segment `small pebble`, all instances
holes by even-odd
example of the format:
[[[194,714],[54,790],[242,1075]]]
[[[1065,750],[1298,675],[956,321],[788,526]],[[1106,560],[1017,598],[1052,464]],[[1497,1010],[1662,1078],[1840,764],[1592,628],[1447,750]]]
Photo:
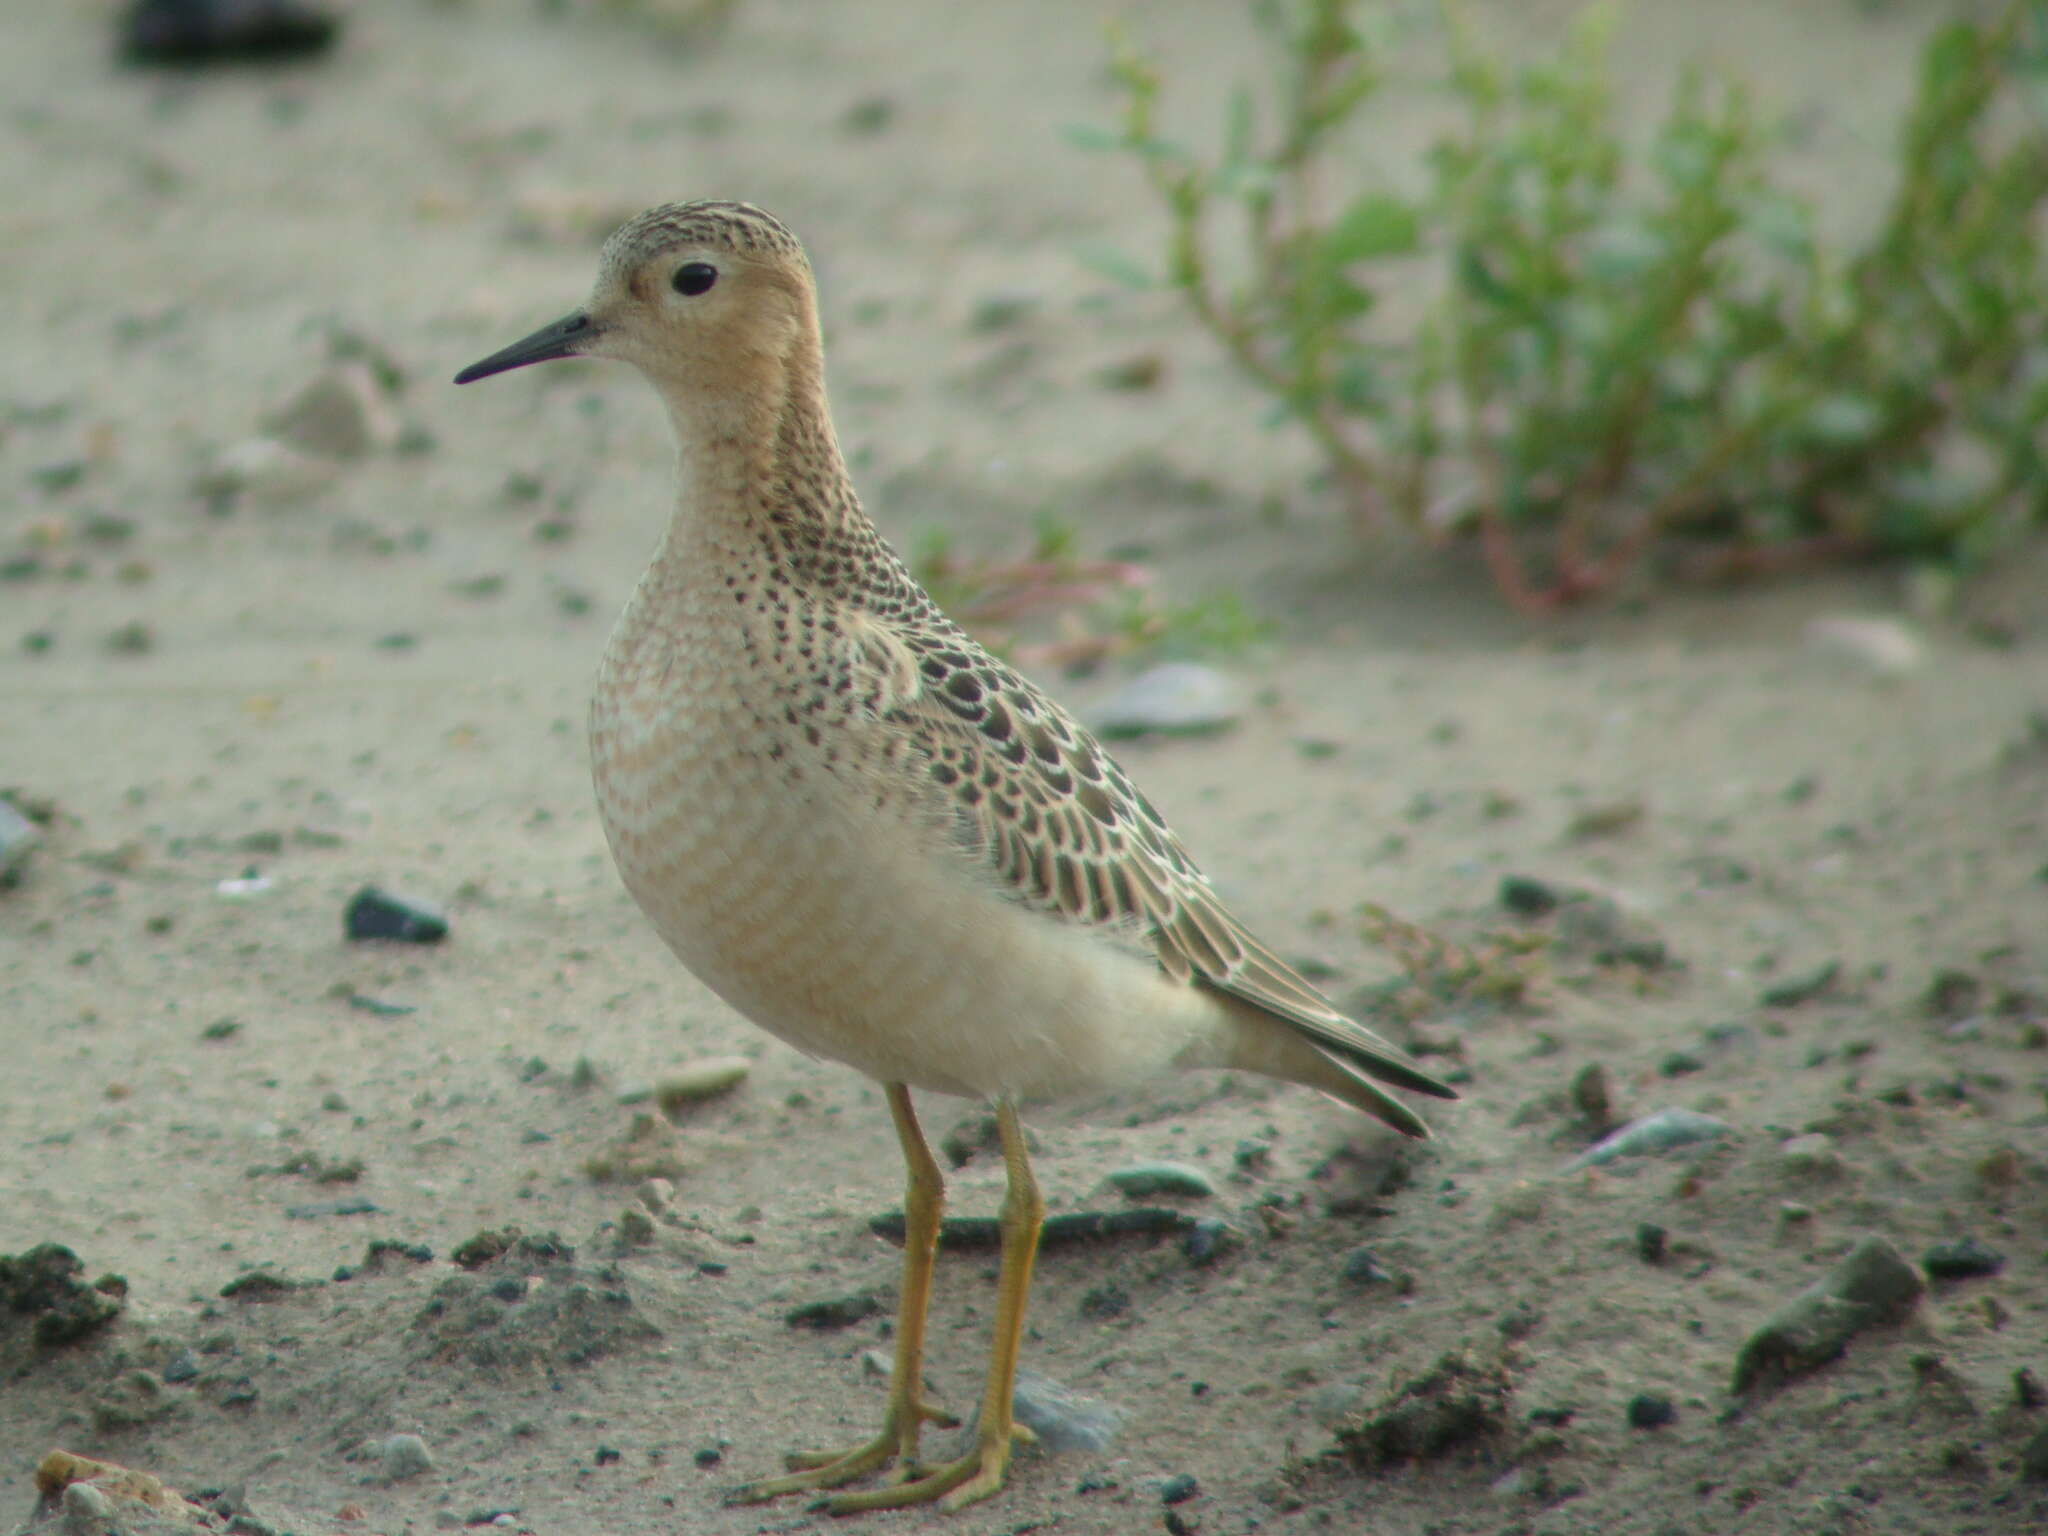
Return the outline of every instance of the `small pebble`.
[[[1546,915],[1557,907],[1562,899],[1558,892],[1548,883],[1530,876],[1509,875],[1503,877],[1499,886],[1497,898],[1502,907],[1518,916],[1535,917]]]
[[[415,1434],[394,1434],[383,1440],[378,1452],[379,1476],[384,1483],[396,1483],[424,1473],[434,1466],[433,1458],[423,1438]]]
[[[18,884],[30,852],[43,840],[39,828],[8,799],[0,796],[0,890]]]
[[[1662,1263],[1668,1252],[1668,1241],[1666,1229],[1657,1223],[1643,1222],[1637,1226],[1635,1238],[1637,1255],[1644,1264],[1655,1266]]]
[[[1779,1162],[1787,1173],[1800,1176],[1835,1176],[1843,1170],[1844,1164],[1830,1137],[1824,1133],[1812,1132],[1789,1138],[1778,1147]]]
[[[1381,1265],[1373,1251],[1368,1248],[1358,1248],[1349,1253],[1344,1260],[1340,1272],[1345,1281],[1354,1285],[1363,1286],[1389,1282],[1392,1277]]]
[[[1719,1140],[1733,1133],[1730,1124],[1714,1117],[1679,1108],[1666,1108],[1632,1121],[1568,1162],[1563,1171],[1570,1172],[1620,1159],[1661,1153],[1688,1145]]]
[[[1212,1197],[1215,1193],[1215,1185],[1202,1170],[1187,1164],[1167,1161],[1149,1161],[1135,1164],[1110,1172],[1104,1180],[1129,1199],[1142,1200],[1174,1196],[1194,1198]]]
[[[354,460],[395,445],[401,428],[371,367],[363,362],[344,362],[325,370],[261,424],[272,437],[299,452],[333,460]]]
[[[1948,1280],[1983,1277],[1998,1273],[2005,1264],[2005,1255],[1972,1237],[1965,1237],[1959,1240],[1930,1247],[1923,1257],[1922,1266],[1931,1278]]]
[[[1172,662],[1156,666],[1131,679],[1094,713],[1094,725],[1105,739],[1128,739],[1148,734],[1197,735],[1219,732],[1235,725],[1243,710],[1235,685],[1221,673],[1196,663]]]
[[[977,298],[969,318],[969,326],[972,331],[985,334],[1011,328],[1028,318],[1042,306],[1042,296],[1035,291],[1018,289],[994,291]]]
[[[1574,1076],[1568,1090],[1573,1105],[1594,1131],[1602,1131],[1614,1123],[1612,1099],[1607,1075],[1603,1065],[1597,1061],[1587,1063]]]
[[[655,1085],[654,1098],[664,1111],[673,1113],[683,1106],[722,1095],[746,1080],[751,1068],[750,1059],[740,1056],[720,1056],[693,1062],[664,1075]]]
[[[1833,615],[1814,618],[1806,626],[1805,637],[1809,646],[1819,652],[1856,665],[1879,679],[1898,679],[1919,670],[1925,663],[1925,647],[1905,623],[1885,616]]]
[[[388,939],[421,944],[439,943],[448,935],[449,927],[446,917],[432,905],[387,893],[373,886],[365,886],[353,897],[345,910],[345,935],[351,941]]]
[[[270,61],[312,56],[330,48],[339,32],[340,19],[323,10],[291,0],[135,0],[120,22],[119,46],[122,59],[131,64],[189,66]]]
[[[1627,1406],[1627,1421],[1632,1428],[1647,1430],[1669,1425],[1677,1419],[1677,1409],[1670,1399],[1655,1394],[1641,1393],[1631,1398]]]

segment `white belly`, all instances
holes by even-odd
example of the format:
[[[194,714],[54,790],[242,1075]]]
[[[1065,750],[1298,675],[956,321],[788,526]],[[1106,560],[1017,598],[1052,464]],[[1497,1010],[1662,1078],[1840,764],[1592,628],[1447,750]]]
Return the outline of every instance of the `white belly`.
[[[804,1051],[844,1062],[880,1080],[963,1095],[1037,1097],[1118,1082],[1164,1068],[1218,1024],[1207,995],[1170,981],[1151,961],[1106,938],[1004,900],[935,829],[896,806],[877,812],[870,787],[789,753],[772,763],[746,729],[709,729],[720,710],[665,711],[659,719],[638,716],[601,688],[591,725],[600,816],[624,882],[683,964],[743,1015]]]

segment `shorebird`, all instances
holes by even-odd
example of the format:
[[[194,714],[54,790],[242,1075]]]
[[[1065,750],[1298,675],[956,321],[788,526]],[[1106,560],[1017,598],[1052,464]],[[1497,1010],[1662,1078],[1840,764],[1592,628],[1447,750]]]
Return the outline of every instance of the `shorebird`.
[[[791,1472],[733,1490],[740,1501],[839,1487],[896,1465],[895,1482],[827,1500],[833,1513],[938,1502],[955,1509],[1001,1488],[1013,1449],[1012,1394],[1043,1203],[1027,1157],[1019,1102],[1129,1082],[1169,1068],[1243,1068],[1321,1090],[1414,1138],[1428,1135],[1421,1118],[1379,1085],[1455,1098],[1387,1041],[1342,1014],[1225,909],[1164,819],[1083,726],[944,615],[866,516],[848,477],[828,411],[815,285],[802,245],[779,220],[749,204],[709,201],[664,205],[637,216],[609,237],[584,307],[461,371],[457,384],[555,358],[604,357],[635,364],[665,403],[679,448],[677,505],[602,657],[589,720],[593,778],[603,826],[624,883],[682,964],[743,1015],[807,1053],[843,1062],[881,1082],[908,1168],[904,1260],[891,1384],[879,1435],[849,1450],[790,1456]],[[925,1468],[916,1457],[923,1424],[955,1422],[922,1396],[925,1329],[944,1187],[911,1103],[912,1088],[992,1103],[1007,1176],[993,1346],[973,1445],[959,1459]]]

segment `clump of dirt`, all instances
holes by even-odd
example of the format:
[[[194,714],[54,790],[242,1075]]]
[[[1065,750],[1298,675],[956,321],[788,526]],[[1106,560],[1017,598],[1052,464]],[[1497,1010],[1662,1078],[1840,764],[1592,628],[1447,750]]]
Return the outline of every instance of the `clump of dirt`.
[[[1335,1429],[1339,1453],[1357,1467],[1372,1472],[1400,1463],[1441,1458],[1464,1450],[1504,1447],[1510,1427],[1513,1381],[1501,1363],[1481,1363],[1467,1351],[1446,1352],[1428,1372],[1410,1380]]]
[[[619,1267],[577,1265],[575,1249],[550,1232],[528,1236],[508,1228],[482,1232],[455,1248],[452,1258],[468,1272],[442,1280],[413,1320],[410,1331],[435,1361],[462,1360],[489,1370],[525,1369],[556,1362],[580,1365],[662,1337],[659,1329],[641,1314]]]
[[[70,1248],[49,1242],[14,1256],[0,1255],[0,1331],[16,1326],[25,1318],[28,1335],[39,1346],[56,1346],[79,1340],[111,1323],[123,1309],[128,1288],[124,1277],[108,1274],[89,1284],[82,1279],[86,1266]]]

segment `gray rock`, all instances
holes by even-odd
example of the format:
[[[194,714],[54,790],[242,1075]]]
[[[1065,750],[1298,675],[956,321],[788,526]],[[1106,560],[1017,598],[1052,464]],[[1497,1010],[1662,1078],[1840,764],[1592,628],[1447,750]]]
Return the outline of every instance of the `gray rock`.
[[[1565,1164],[1563,1171],[1567,1173],[1625,1158],[1659,1154],[1687,1145],[1716,1141],[1733,1133],[1730,1124],[1714,1117],[1679,1108],[1665,1108],[1631,1122],[1606,1137]]]
[[[1735,1364],[1733,1390],[1739,1394],[1764,1381],[1786,1379],[1839,1357],[1855,1334],[1870,1327],[1899,1322],[1912,1312],[1926,1286],[1919,1273],[1884,1237],[1866,1236],[1827,1275],[1780,1307],[1744,1345]]]
[[[1027,1368],[1019,1368],[1013,1390],[1012,1409],[1016,1421],[1033,1431],[1044,1450],[1055,1452],[1079,1450],[1099,1452],[1107,1448],[1127,1417],[1124,1411],[1108,1403],[1072,1391],[1061,1384]]]
[[[1215,1186],[1206,1173],[1194,1166],[1173,1161],[1146,1161],[1111,1171],[1104,1180],[1129,1199],[1146,1200],[1164,1197],[1208,1198],[1215,1194]]]
[[[37,826],[8,799],[0,797],[0,890],[18,883],[28,857],[41,840],[41,833]]]
[[[1238,689],[1226,676],[1210,668],[1192,663],[1166,663],[1147,670],[1129,681],[1096,711],[1093,722],[1098,733],[1108,739],[1127,739],[1147,734],[1198,735],[1224,731],[1235,724],[1243,711]]]
[[[1972,1237],[1965,1237],[1957,1241],[1931,1246],[1923,1256],[1922,1266],[1931,1278],[1948,1280],[1983,1277],[1998,1273],[2005,1264],[2004,1254]]]
[[[1362,1247],[1351,1251],[1346,1257],[1339,1272],[1346,1282],[1361,1287],[1391,1282],[1393,1277],[1385,1270],[1372,1249]]]
[[[434,1467],[434,1460],[424,1439],[418,1435],[401,1433],[388,1436],[378,1448],[378,1476],[383,1483],[392,1484],[420,1475]]]
[[[115,1502],[99,1489],[88,1483],[74,1482],[65,1487],[61,1496],[62,1530],[66,1536],[105,1536],[106,1532],[117,1529]]]
[[[445,915],[431,904],[388,893],[367,885],[357,892],[345,910],[345,935],[351,941],[386,939],[423,944],[438,943],[447,937],[449,926]]]
[[[336,461],[360,458],[396,444],[401,428],[372,369],[360,362],[344,362],[319,374],[263,423],[268,435],[301,453]]]

